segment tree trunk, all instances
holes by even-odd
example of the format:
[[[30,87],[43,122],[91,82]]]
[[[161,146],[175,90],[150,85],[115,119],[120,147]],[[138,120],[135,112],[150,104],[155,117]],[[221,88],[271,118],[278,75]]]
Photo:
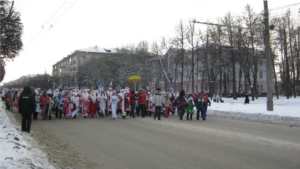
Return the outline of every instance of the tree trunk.
[[[233,46],[233,39],[232,39],[233,37],[231,27],[229,27],[229,36],[230,46],[232,50],[231,51],[231,60],[233,77],[232,78],[232,82],[233,86],[232,84],[233,94],[233,99],[235,100],[237,99],[236,94],[236,81],[235,77],[236,79],[235,70],[235,55],[233,49],[234,51]],[[230,21],[229,24],[230,26]]]
[[[297,52],[297,90],[298,96],[300,95],[299,90],[300,85],[299,87],[300,84],[299,81],[300,81],[299,74],[300,73],[299,68],[300,64],[299,66],[300,62],[299,58],[300,56],[299,57],[300,53],[300,49],[299,51],[300,47],[300,27],[298,27],[298,34],[297,32],[298,36],[298,45],[296,45],[297,49],[296,48]],[[295,40],[296,42],[296,37]]]
[[[285,79],[286,85],[286,96],[288,100],[290,96],[290,78],[289,69],[289,65],[287,53],[287,48],[286,35],[286,31],[284,27],[283,31],[283,35],[284,39],[283,44],[284,42],[284,52],[286,64],[286,81]]]
[[[295,64],[294,60],[294,56],[292,48],[292,42],[291,35],[292,37],[291,33],[290,22],[290,18],[288,15],[288,25],[289,37],[289,41],[290,51],[292,62],[291,60],[292,68],[292,89],[294,96],[294,98],[296,98],[296,94],[295,79],[295,73],[294,62]]]

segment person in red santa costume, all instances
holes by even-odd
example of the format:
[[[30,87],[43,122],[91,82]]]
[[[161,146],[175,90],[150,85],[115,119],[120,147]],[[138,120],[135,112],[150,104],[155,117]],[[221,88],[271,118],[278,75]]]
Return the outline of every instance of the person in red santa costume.
[[[151,116],[152,116],[153,111],[152,113],[153,107],[153,98],[149,90],[146,95],[146,101],[147,99],[146,106],[146,115]]]
[[[20,95],[22,91],[20,90],[18,90],[16,96],[15,95],[15,99],[12,103],[12,107],[13,106],[17,108],[18,108],[18,103]]]
[[[130,103],[130,92],[129,87],[125,87],[125,88],[124,92],[125,90],[124,97],[124,109],[126,113],[126,117],[127,116],[129,115],[131,110]]]
[[[91,117],[93,118],[95,114],[97,107],[97,101],[96,92],[94,91],[92,91],[89,98],[90,103],[89,106],[89,112]]]
[[[110,86],[108,90],[106,93],[107,99],[106,104],[107,102],[106,106],[107,104],[106,109],[106,116],[109,116],[107,115],[112,113],[112,105],[110,104],[110,100],[112,96],[113,92],[113,90]]]
[[[118,94],[118,100],[119,98],[118,107],[118,112],[120,112],[122,116],[123,119],[127,118],[126,117],[125,106],[125,102],[124,98],[125,94],[125,90],[123,89],[122,88]]]
[[[88,116],[89,108],[90,101],[89,100],[89,95],[87,91],[87,89],[85,89],[82,94],[82,117],[86,118]]]
[[[76,91],[75,92],[74,90],[73,95],[71,98],[72,107],[71,112],[72,117],[75,118],[77,117],[77,114],[79,110],[79,99],[78,95]]]
[[[164,106],[165,108],[164,117],[168,118],[169,113],[169,109],[170,103],[171,105],[170,99],[172,95],[171,96],[171,91],[169,88],[168,91],[163,95],[164,97]]]
[[[70,106],[71,100],[70,91],[67,90],[64,95],[63,99],[63,103],[64,113],[65,117],[67,117],[71,116],[71,110]]]
[[[83,101],[82,96],[82,92],[84,92],[80,90],[80,92],[79,90],[77,94],[79,102],[78,108],[78,112],[81,113],[82,113],[82,103]]]
[[[45,90],[40,98],[40,104],[42,108],[41,115],[43,118],[44,121],[47,117],[48,107],[50,100],[48,96],[47,97],[47,93]]]

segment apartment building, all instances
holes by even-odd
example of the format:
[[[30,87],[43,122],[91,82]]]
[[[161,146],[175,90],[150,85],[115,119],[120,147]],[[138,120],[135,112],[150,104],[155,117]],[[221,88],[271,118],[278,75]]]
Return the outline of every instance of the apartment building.
[[[105,57],[117,54],[117,50],[115,49],[102,48],[97,46],[93,46],[95,47],[89,47],[77,50],[76,50],[53,65],[52,66],[52,75],[57,81],[55,86],[59,88],[68,87],[77,87],[78,81],[76,80],[78,80],[76,76],[80,66],[84,64],[87,61],[95,57],[99,58],[104,57]]]

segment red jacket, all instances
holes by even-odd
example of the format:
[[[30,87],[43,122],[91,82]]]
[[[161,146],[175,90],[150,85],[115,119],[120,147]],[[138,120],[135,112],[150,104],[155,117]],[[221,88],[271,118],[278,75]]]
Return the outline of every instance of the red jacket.
[[[10,98],[10,95],[11,94],[7,93],[5,95],[5,99],[7,102]]]
[[[119,101],[117,105],[118,109],[122,109],[123,107],[122,103],[123,101],[122,97],[119,95],[118,96]]]
[[[140,92],[138,95],[138,104],[146,104],[146,96],[145,92]]]
[[[136,105],[134,104],[136,104],[135,98],[135,94],[131,93],[129,95],[130,99],[129,103],[132,104]]]

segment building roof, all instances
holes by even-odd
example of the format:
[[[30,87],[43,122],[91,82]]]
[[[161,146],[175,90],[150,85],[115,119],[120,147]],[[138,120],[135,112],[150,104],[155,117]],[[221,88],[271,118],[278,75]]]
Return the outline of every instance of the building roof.
[[[115,49],[108,48],[104,48],[96,46],[92,47],[89,47],[81,49],[76,50],[70,54],[66,57],[64,57],[59,61],[57,62],[53,65],[51,66],[54,66],[59,63],[66,59],[67,59],[72,55],[77,52],[85,52],[100,53],[107,53],[105,54],[113,53],[113,54],[117,53],[117,50]]]
[[[83,49],[75,50],[78,51],[83,52],[87,52],[102,53],[117,53],[117,50],[116,49],[104,48],[96,46],[92,47],[88,47]]]

